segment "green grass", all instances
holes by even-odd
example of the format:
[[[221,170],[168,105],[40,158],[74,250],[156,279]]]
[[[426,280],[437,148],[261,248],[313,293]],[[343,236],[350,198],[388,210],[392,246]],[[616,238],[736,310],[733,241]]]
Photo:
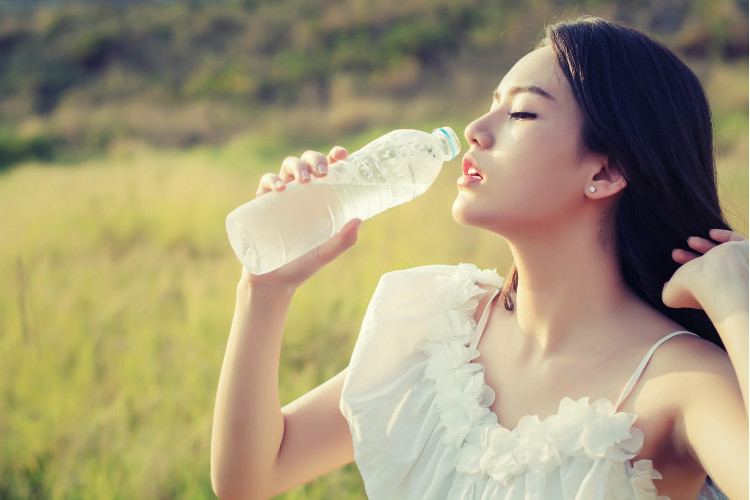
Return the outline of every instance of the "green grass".
[[[241,268],[227,241],[223,220],[232,209],[253,197],[261,170],[243,170],[204,159],[209,155],[144,152],[90,162],[76,167],[28,164],[4,173],[0,180],[0,275],[4,276],[0,290],[0,470],[4,474],[2,498],[210,498],[209,443],[214,397],[234,306],[234,295]],[[280,378],[282,406],[298,397],[347,366],[365,308],[381,274],[390,270],[430,263],[457,263],[462,260],[497,265],[492,253],[508,256],[500,240],[458,226],[450,216],[454,177],[445,172],[438,186],[411,203],[364,223],[357,246],[309,281],[295,296],[285,333]],[[286,495],[290,498],[365,498],[355,464]],[[445,169],[459,169],[456,160]]]
[[[0,2],[0,126],[9,132],[0,132],[0,166],[41,158],[102,153],[118,141],[135,139],[165,148],[188,148],[198,144],[223,145],[239,134],[267,132],[270,126],[307,140],[312,136],[328,141],[381,124],[393,128],[427,117],[453,116],[489,105],[491,90],[511,65],[532,48],[548,23],[588,14],[623,20],[656,37],[694,67],[741,66],[740,71],[726,71],[718,85],[723,103],[738,92],[747,104],[747,14],[736,0],[694,0],[672,10],[650,2],[626,0],[556,0],[551,2],[414,0],[378,2],[377,6],[355,0],[174,0],[166,2],[99,2],[68,0],[56,2]]]
[[[197,150],[191,153],[170,153],[136,149],[73,166],[26,164],[0,175],[0,365],[0,499],[45,498],[56,499],[213,498],[209,473],[211,422],[216,388],[234,308],[235,289],[242,269],[227,241],[223,220],[230,211],[253,197],[260,174],[277,170],[281,157],[298,152],[270,144],[265,150],[249,139],[220,150]],[[382,273],[425,264],[470,262],[505,273],[512,257],[502,237],[456,224],[451,215],[460,160],[447,164],[433,187],[417,199],[364,222],[357,244],[305,284],[294,297],[284,334],[279,385],[283,406],[335,375],[348,364],[365,309]],[[354,463],[279,497],[286,499],[365,499],[364,488]],[[724,201],[737,207],[738,230],[747,236],[747,155],[720,161]],[[364,135],[344,145],[354,149],[373,137]]]

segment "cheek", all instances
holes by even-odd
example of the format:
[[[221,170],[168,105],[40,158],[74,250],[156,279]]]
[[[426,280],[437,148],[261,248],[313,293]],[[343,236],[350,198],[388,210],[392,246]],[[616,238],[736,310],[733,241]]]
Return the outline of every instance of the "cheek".
[[[580,178],[575,174],[578,168],[576,136],[561,128],[536,127],[523,132],[519,132],[495,149],[492,175],[481,188],[460,193],[453,205],[453,215],[457,221],[472,225],[487,227],[524,222],[541,221],[567,213],[580,199]]]
[[[509,196],[513,191],[529,202],[540,202],[543,206],[548,197],[557,198],[559,194],[568,191],[577,180],[575,174],[578,165],[577,136],[571,132],[570,126],[557,125],[530,127],[526,130],[518,132],[505,149],[504,158],[497,158],[501,174],[497,180],[502,182],[505,186],[496,186]]]
[[[526,130],[520,131],[512,138],[512,142],[507,149],[513,153],[507,168],[523,172],[523,165],[528,165],[533,172],[546,176],[560,170],[557,166],[564,166],[574,164],[577,154],[577,135],[571,132],[571,123],[551,123],[545,126],[531,127]]]

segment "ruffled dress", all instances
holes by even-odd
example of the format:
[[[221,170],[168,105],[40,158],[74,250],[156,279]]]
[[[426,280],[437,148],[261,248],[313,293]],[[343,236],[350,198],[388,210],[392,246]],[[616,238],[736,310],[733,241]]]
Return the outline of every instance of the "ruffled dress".
[[[668,496],[658,495],[654,480],[662,477],[649,460],[631,461],[642,450],[644,434],[634,425],[636,414],[616,411],[628,395],[658,344],[681,332],[674,332],[653,345],[615,404],[604,398],[591,402],[587,396],[576,400],[563,397],[557,413],[541,421],[536,414],[522,417],[514,430],[503,427],[489,407],[495,401],[494,391],[484,383],[484,365],[471,361],[480,355],[476,348],[488,316],[490,300],[478,325],[473,319],[480,300],[487,292],[476,283],[493,285],[497,294],[505,281],[492,270],[481,271],[472,264],[431,265],[383,274],[369,305],[353,353],[341,395],[340,410],[349,423],[353,441],[354,454],[369,500],[669,500]],[[714,492],[705,485],[698,500],[715,500]]]

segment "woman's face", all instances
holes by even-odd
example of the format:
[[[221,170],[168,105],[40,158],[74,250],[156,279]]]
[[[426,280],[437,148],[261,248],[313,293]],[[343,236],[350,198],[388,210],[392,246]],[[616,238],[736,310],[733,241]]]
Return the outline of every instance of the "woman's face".
[[[458,196],[453,205],[453,218],[463,224],[488,229],[503,235],[514,228],[531,229],[535,226],[542,228],[572,218],[584,207],[593,170],[581,166],[600,167],[603,159],[579,149],[579,135],[583,118],[568,83],[557,64],[552,48],[548,46],[533,51],[517,62],[500,83],[489,111],[467,126],[465,135],[470,147],[464,158],[464,174],[472,165],[481,173],[481,180],[464,185],[458,181]]]

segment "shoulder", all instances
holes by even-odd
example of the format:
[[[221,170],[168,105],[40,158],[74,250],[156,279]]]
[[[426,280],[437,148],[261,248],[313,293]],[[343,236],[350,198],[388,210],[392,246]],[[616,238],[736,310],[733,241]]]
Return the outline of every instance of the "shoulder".
[[[449,277],[473,282],[485,289],[490,289],[494,287],[501,286],[505,280],[497,274],[496,269],[486,269],[482,270],[473,264],[467,263],[462,263],[455,265],[449,265],[437,264],[414,267],[401,270],[396,270],[386,273],[381,277],[381,281],[386,281],[402,279],[417,279],[420,277],[434,277],[438,276]]]
[[[480,270],[476,265],[462,263],[457,265],[428,265],[392,271],[382,275],[369,306],[370,315],[401,315],[420,314],[431,309],[431,302],[438,299],[442,304],[465,302],[473,298],[479,300],[490,295],[484,291],[490,292],[503,284],[504,280],[493,270]]]
[[[394,277],[423,275],[427,276],[450,275],[456,270],[458,266],[450,265],[435,264],[433,265],[427,265],[397,270],[390,271],[382,275],[382,278],[388,279]]]
[[[715,344],[698,336],[683,334],[671,338],[658,348],[654,356],[659,352],[659,371],[669,375],[670,389],[677,392],[680,409],[683,414],[696,404],[703,404],[708,402],[707,397],[721,390],[735,391],[739,395],[739,384],[735,370],[727,352]]]
[[[721,422],[725,423],[724,427],[735,425],[729,421],[734,417],[746,415],[740,387],[734,367],[726,351],[708,340],[692,335],[682,334],[670,339],[662,344],[653,355],[656,367],[655,380],[662,379],[661,390],[670,392],[675,397],[676,409],[675,420],[671,438],[672,447],[676,455],[697,464],[701,463],[694,446],[696,433],[705,431],[716,437]]]
[[[455,270],[457,266],[441,265],[429,265],[417,267],[395,270],[384,273],[381,277],[375,291],[375,296],[384,294],[391,295],[395,292],[400,292],[405,294],[422,293],[430,293],[434,287],[436,277],[441,276],[450,276]]]
[[[726,351],[713,343],[696,335],[681,334],[667,340],[657,348],[654,354],[654,358],[659,357],[660,371],[674,374],[679,377],[703,377],[713,374],[723,376],[730,376],[736,378],[732,364]]]
[[[696,335],[680,334],[668,339],[657,348],[652,356],[653,372],[652,378],[665,377],[671,390],[677,391],[683,407],[695,399],[698,393],[696,389],[709,386],[719,380],[730,383],[737,384],[737,378],[731,361],[726,351],[713,343]]]
[[[683,377],[693,377],[700,373],[719,370],[725,373],[732,371],[732,366],[725,350],[649,306],[637,301],[635,308],[627,308],[621,320],[615,324],[624,342],[622,348],[637,358],[644,355],[656,345],[643,375],[650,380],[666,382],[673,391],[681,388],[671,386],[684,381]],[[668,336],[673,332],[683,332],[679,334]]]

